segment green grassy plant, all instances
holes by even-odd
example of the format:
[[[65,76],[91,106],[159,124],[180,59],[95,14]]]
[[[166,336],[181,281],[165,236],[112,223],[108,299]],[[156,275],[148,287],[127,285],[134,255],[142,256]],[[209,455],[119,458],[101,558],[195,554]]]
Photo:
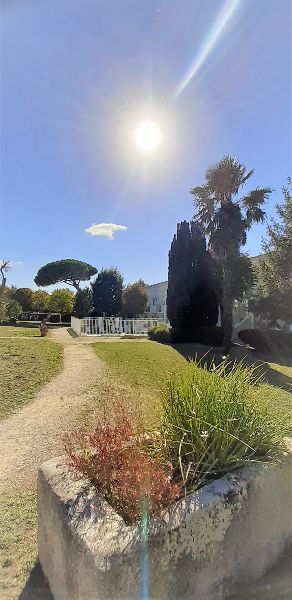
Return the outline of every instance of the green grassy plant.
[[[194,489],[211,478],[217,477],[249,463],[273,460],[279,456],[284,447],[283,439],[287,431],[286,421],[273,411],[270,402],[265,401],[255,367],[246,367],[243,363],[231,364],[224,363],[212,367],[195,362],[190,362],[183,369],[172,374],[168,377],[162,389],[162,403],[163,407],[161,432],[166,456],[172,463],[183,480],[186,489]]]

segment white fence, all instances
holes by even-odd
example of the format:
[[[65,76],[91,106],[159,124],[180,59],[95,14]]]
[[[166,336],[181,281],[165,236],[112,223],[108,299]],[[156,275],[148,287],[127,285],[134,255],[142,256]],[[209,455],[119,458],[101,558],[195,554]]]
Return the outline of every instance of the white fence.
[[[110,336],[133,335],[147,335],[150,328],[158,324],[163,322],[163,319],[124,319],[117,317],[103,318],[105,317],[91,317],[79,319],[72,317],[71,320],[71,328],[79,335],[101,335]]]

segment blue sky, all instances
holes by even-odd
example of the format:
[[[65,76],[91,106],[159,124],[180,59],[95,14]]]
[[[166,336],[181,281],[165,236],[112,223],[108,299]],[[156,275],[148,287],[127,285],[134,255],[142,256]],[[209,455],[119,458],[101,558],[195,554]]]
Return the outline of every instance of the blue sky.
[[[34,287],[33,279],[38,268],[49,261],[72,257],[87,261],[99,268],[117,266],[129,283],[142,277],[148,284],[167,279],[167,254],[178,221],[191,218],[193,211],[189,188],[202,183],[206,168],[227,153],[234,154],[249,168],[255,168],[252,186],[270,186],[275,190],[267,206],[268,216],[273,215],[275,203],[281,199],[281,188],[291,170],[291,64],[291,5],[290,0],[231,0],[201,0],[21,0],[2,0],[1,12],[1,255],[14,261],[8,283]],[[135,146],[133,133],[137,123],[148,117],[156,120],[162,130],[162,144],[154,154],[144,155]],[[127,231],[117,231],[113,240],[91,236],[84,231],[94,223],[113,223],[127,226]],[[246,248],[252,255],[259,253],[264,226],[257,226],[250,232]],[[197,64],[198,68],[190,80],[191,67]],[[232,13],[224,24],[228,9]]]

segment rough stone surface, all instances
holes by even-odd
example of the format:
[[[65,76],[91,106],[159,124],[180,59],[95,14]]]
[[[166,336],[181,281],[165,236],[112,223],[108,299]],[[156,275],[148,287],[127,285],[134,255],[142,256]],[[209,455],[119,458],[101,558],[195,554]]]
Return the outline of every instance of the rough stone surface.
[[[39,558],[55,600],[113,600],[134,600],[144,597],[150,600],[176,600],[183,599],[218,600],[228,596],[237,582],[245,583],[259,578],[278,558],[286,545],[292,541],[292,461],[290,453],[281,465],[259,466],[245,468],[216,481],[174,504],[165,515],[165,520],[150,518],[147,544],[143,541],[139,524],[129,527],[95,491],[86,480],[77,480],[65,466],[62,457],[48,461],[39,472],[38,486],[39,542]],[[148,586],[148,596],[142,594]]]

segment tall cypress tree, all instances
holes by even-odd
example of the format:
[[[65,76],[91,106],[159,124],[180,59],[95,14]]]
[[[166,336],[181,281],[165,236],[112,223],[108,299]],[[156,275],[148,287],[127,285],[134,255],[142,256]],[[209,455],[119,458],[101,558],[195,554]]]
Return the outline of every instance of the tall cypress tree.
[[[218,317],[218,304],[215,292],[211,284],[210,261],[206,246],[206,241],[196,224],[192,222],[183,221],[177,225],[177,232],[173,239],[169,253],[168,285],[167,300],[167,314],[172,327],[190,331],[205,325],[216,325]]]

